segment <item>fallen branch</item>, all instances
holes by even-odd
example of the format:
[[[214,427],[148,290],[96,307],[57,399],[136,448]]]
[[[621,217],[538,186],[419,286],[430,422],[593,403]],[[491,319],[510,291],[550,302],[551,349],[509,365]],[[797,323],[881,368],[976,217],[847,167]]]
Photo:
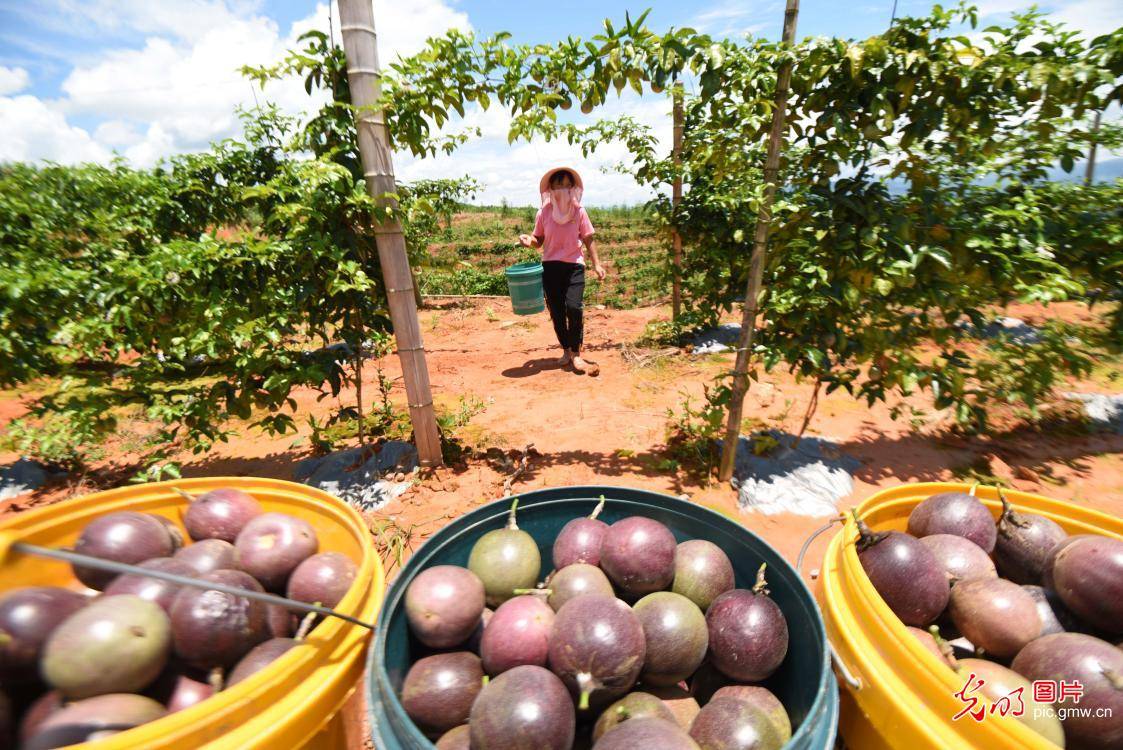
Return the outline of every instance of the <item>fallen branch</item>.
[[[504,497],[511,494],[513,484],[527,469],[529,465],[530,454],[534,447],[534,444],[528,444],[524,450],[517,466],[512,474],[508,476],[504,482],[503,489]]]
[[[641,368],[646,367],[660,359],[676,355],[680,353],[680,349],[676,347],[668,347],[663,349],[652,351],[642,351],[626,343],[621,350],[622,357],[628,365],[634,368]]]

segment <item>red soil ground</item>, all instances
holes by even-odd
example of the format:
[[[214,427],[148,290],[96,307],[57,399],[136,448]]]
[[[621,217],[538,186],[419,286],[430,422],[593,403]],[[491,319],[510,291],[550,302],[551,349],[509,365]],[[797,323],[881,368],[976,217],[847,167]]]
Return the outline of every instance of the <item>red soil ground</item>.
[[[511,451],[533,444],[536,450],[527,468],[511,486],[517,492],[548,486],[583,484],[625,485],[673,493],[738,514],[741,521],[793,560],[801,544],[825,519],[738,511],[734,489],[668,468],[664,442],[669,410],[679,411],[686,395],[698,406],[704,386],[732,362],[728,355],[693,356],[681,353],[639,368],[625,355],[648,321],[667,315],[667,309],[587,310],[587,355],[602,367],[599,377],[581,376],[552,364],[558,353],[546,315],[517,319],[502,300],[475,300],[471,305],[422,310],[421,318],[437,404],[455,409],[461,397],[479,398],[485,406],[458,435],[478,452],[490,447]],[[809,432],[838,440],[846,452],[862,461],[852,494],[841,503],[843,511],[882,488],[905,482],[950,480],[974,466],[1007,481],[1010,486],[1123,514],[1123,436],[1013,427],[991,437],[958,437],[946,432],[947,421],[920,398],[913,404],[928,411],[928,423],[912,425],[907,419],[894,421],[886,404],[870,408],[840,392],[822,398]],[[441,469],[376,514],[415,527],[415,545],[453,516],[502,495],[510,469],[475,456],[457,466]],[[245,431],[205,456],[182,455],[185,475],[254,475],[289,479],[295,462],[308,455],[307,442],[293,448],[294,436],[273,438]],[[744,413],[772,427],[797,430],[812,389],[783,373],[771,373],[751,388]],[[60,484],[7,503],[6,513],[98,488],[97,481]],[[1086,307],[1069,305],[1049,309],[1023,307],[1009,312],[1031,321],[1059,313],[1069,320],[1089,319]],[[298,395],[301,411],[322,416],[338,405],[310,391]],[[17,394],[0,394],[0,425],[24,410]],[[105,465],[128,460],[127,448],[110,446]],[[817,565],[829,535],[822,536],[812,548],[807,568]],[[1104,379],[1073,385],[1082,390],[1111,390]],[[376,393],[374,368],[367,368],[366,393]],[[385,364],[391,378],[400,373],[392,356]],[[392,398],[405,402],[399,379]],[[342,402],[354,399],[345,391]]]

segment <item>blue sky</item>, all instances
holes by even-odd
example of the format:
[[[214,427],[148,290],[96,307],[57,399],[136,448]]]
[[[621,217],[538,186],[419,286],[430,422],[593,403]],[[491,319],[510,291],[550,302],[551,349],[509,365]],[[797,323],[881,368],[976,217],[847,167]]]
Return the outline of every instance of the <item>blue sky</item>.
[[[297,81],[256,90],[235,71],[241,65],[274,61],[302,31],[312,27],[328,28],[328,1],[259,0],[0,0],[0,160],[105,161],[118,155],[144,167],[172,154],[205,148],[212,141],[239,133],[234,107],[269,99],[295,114],[309,104]],[[466,0],[409,0],[390,3],[374,0],[382,60],[416,50],[428,36],[454,26],[487,34],[506,29],[520,42],[550,42],[568,36],[589,36],[600,31],[603,18],[622,19],[626,9],[635,16],[651,7],[648,23],[655,29],[689,25],[716,36],[779,36],[783,5],[780,0],[685,0],[629,4],[609,2],[527,3]],[[560,144],[531,143],[507,148],[503,113],[470,111],[468,120],[484,129],[485,137],[453,157],[419,162],[399,155],[396,168],[404,179],[471,173],[486,183],[485,201],[531,202],[536,174],[552,164],[567,163],[595,176],[586,192],[590,204],[642,200],[645,195],[624,176],[598,173],[627,154],[610,148],[584,161]],[[882,31],[889,22],[893,1],[803,0],[798,34],[864,37]],[[1094,34],[1123,25],[1123,3],[1118,0],[1054,0],[1039,4],[1073,26]],[[630,95],[607,106],[601,115],[629,114],[660,129],[666,122],[666,99]],[[983,0],[978,3],[986,20],[998,20],[1031,4],[1014,0]],[[926,1],[898,0],[898,15],[926,13],[931,5]]]

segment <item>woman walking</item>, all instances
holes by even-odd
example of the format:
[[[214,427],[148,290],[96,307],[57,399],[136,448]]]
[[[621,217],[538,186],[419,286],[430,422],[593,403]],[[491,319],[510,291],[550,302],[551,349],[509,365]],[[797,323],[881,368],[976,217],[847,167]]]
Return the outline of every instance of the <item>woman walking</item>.
[[[600,368],[580,357],[583,341],[583,296],[585,284],[585,261],[583,248],[587,248],[595,273],[600,280],[605,279],[605,270],[599,260],[595,245],[595,232],[587,213],[581,205],[583,185],[580,175],[573,169],[559,167],[549,171],[541,178],[539,188],[542,202],[537,214],[533,235],[519,235],[519,243],[528,248],[543,248],[543,286],[545,299],[559,344],[564,352],[558,365],[571,367],[577,373],[597,374]]]

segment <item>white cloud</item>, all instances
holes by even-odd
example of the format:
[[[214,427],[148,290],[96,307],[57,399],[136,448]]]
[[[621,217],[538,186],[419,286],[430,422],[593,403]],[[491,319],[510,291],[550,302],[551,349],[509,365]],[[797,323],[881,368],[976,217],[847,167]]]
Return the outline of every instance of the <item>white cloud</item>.
[[[24,17],[33,19],[39,27],[91,38],[112,34],[138,33],[142,35],[158,35],[187,40],[195,39],[213,29],[252,15],[260,10],[262,3],[257,0],[178,0],[173,2],[145,0],[44,0],[33,10],[25,8]]]
[[[1060,21],[1073,28],[1081,30],[1087,37],[1094,37],[1105,34],[1123,26],[1123,4],[1116,0],[1079,0],[1060,4],[1053,16],[1055,20]]]
[[[653,197],[647,188],[638,184],[628,175],[606,170],[621,162],[631,165],[631,157],[624,145],[618,143],[606,144],[586,158],[582,156],[579,146],[571,146],[564,139],[547,142],[540,138],[508,145],[507,134],[510,116],[496,105],[485,112],[474,106],[467,110],[465,120],[452,122],[445,130],[454,131],[469,125],[480,127],[484,137],[463,147],[453,154],[418,160],[404,154],[395,154],[397,176],[406,181],[470,174],[485,186],[476,202],[495,205],[505,199],[512,205],[538,205],[537,187],[541,176],[550,167],[565,165],[578,170],[585,184],[585,205],[635,204]],[[660,148],[668,148],[671,134],[670,101],[665,95],[646,95],[642,98],[627,89],[621,98],[612,98],[584,119],[590,123],[596,118],[613,119],[625,114],[651,128],[654,135],[661,138]]]
[[[69,125],[62,114],[34,96],[26,96],[0,97],[0,128],[5,134],[0,140],[0,162],[26,160],[31,153],[39,158],[66,163],[93,161],[106,162],[111,156],[110,152],[92,139],[84,129]]]
[[[0,64],[0,96],[10,96],[18,93],[24,90],[31,79],[23,68],[7,68]]]
[[[715,5],[696,14],[692,24],[697,30],[715,37],[739,37],[748,34],[755,34],[771,25],[760,20],[779,16],[782,5],[773,1],[762,6],[758,4],[754,7],[742,0],[723,0]]]
[[[135,124],[122,120],[109,120],[98,125],[93,134],[94,140],[111,148],[120,148],[135,145],[144,137],[137,131]]]
[[[1091,38],[1123,26],[1123,4],[1116,0],[1061,0],[1057,2],[1027,2],[1023,0],[979,0],[975,4],[978,8],[980,17],[991,21],[1006,17],[1015,12],[1026,12],[1035,6],[1047,14],[1047,20],[1063,23],[1073,29],[1081,31],[1084,36]]]
[[[328,4],[318,4],[312,13],[283,32],[273,20],[259,13],[259,1],[186,0],[176,3],[154,3],[143,0],[79,2],[75,0],[53,0],[55,23],[84,24],[91,29],[138,32],[146,36],[138,47],[105,49],[93,59],[76,64],[61,84],[62,98],[38,103],[41,110],[54,113],[54,120],[99,148],[92,150],[61,150],[60,142],[20,132],[21,122],[0,117],[0,129],[15,136],[5,149],[5,158],[72,160],[75,153],[108,154],[115,148],[138,166],[148,166],[163,156],[205,148],[210,142],[239,134],[241,127],[234,110],[268,100],[295,115],[319,103],[309,98],[298,79],[269,83],[263,93],[239,73],[240,66],[268,64],[279,60],[303,32],[315,28],[328,32]],[[467,16],[439,0],[419,0],[415,2],[379,5],[378,17],[380,56],[384,62],[419,50],[427,37],[442,34],[449,27],[469,28]],[[101,121],[92,134],[65,124],[65,117]],[[339,19],[333,6],[334,29],[338,39]]]

